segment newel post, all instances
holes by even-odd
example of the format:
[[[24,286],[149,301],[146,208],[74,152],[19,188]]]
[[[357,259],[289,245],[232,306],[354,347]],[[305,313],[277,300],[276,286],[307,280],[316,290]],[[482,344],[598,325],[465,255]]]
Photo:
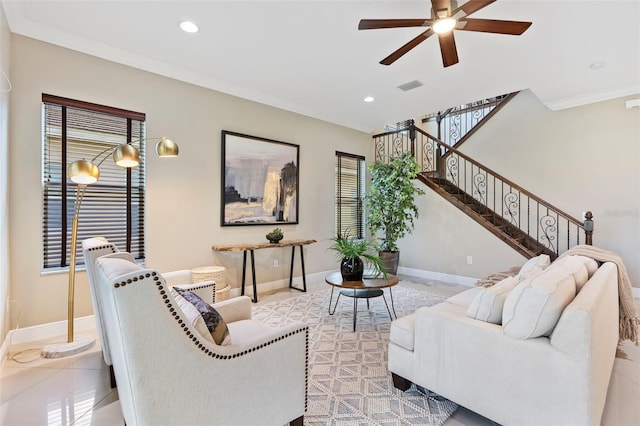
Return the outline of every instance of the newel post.
[[[583,224],[585,233],[585,244],[590,245],[592,245],[592,238],[594,227],[593,219],[593,215],[591,211],[587,211],[584,216],[584,220]]]
[[[410,122],[409,132],[409,136],[411,143],[411,154],[415,157],[416,150],[415,149],[416,129],[415,123],[413,119],[411,119]]]

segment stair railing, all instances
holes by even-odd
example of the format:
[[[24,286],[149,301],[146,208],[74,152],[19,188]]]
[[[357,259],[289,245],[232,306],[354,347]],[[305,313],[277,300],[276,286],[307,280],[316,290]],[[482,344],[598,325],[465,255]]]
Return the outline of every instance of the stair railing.
[[[583,222],[568,214],[468,156],[418,128],[412,123],[409,127],[373,136],[375,147],[375,161],[388,162],[390,157],[395,157],[409,150],[417,159],[423,176],[436,182],[441,186],[448,186],[448,192],[454,195],[462,202],[474,204],[474,211],[492,221],[495,226],[502,227],[504,232],[515,237],[523,234],[536,241],[542,250],[531,248],[531,256],[544,251],[554,258],[575,245],[592,243],[593,215],[588,211]]]
[[[422,122],[435,121],[437,125],[437,138],[450,146],[457,148],[505,105],[509,101],[515,97],[518,92],[501,95],[447,109],[447,110],[430,116],[423,119]]]

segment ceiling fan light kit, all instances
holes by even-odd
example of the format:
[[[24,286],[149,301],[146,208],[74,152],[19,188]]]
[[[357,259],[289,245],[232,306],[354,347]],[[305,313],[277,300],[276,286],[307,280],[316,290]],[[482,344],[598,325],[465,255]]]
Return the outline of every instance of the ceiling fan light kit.
[[[443,34],[453,30],[457,22],[454,18],[448,17],[447,18],[443,18],[436,21],[432,26],[433,31],[438,34]]]
[[[455,30],[482,32],[498,34],[521,35],[531,26],[532,22],[466,18],[468,16],[495,2],[497,0],[470,0],[452,10],[452,0],[431,0],[431,19],[361,19],[358,30],[412,27],[426,27],[427,29],[379,62],[384,65],[390,65],[431,36],[437,33],[444,67],[450,66],[458,63],[458,58],[454,35]]]

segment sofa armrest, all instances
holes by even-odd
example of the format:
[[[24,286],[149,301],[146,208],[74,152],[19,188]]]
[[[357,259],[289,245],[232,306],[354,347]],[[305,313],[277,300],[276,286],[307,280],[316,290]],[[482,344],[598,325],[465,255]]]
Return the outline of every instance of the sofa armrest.
[[[251,319],[252,309],[252,304],[251,299],[247,296],[239,296],[226,300],[212,304],[212,305],[220,314],[224,320],[228,323],[244,320]]]

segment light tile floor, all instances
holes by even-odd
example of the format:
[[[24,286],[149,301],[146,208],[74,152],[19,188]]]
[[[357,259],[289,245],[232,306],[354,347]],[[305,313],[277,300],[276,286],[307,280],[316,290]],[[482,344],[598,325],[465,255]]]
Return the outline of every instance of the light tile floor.
[[[0,371],[0,424],[5,426],[50,425],[71,425],[120,426],[124,424],[119,408],[117,391],[110,388],[108,370],[103,361],[99,344],[84,353],[62,359],[43,359],[37,356],[43,345],[56,342],[49,340],[45,342],[34,342],[10,347],[10,354],[22,353],[15,359],[6,360]],[[640,426],[640,348],[626,342],[621,348],[628,359],[616,358],[602,424],[609,426]],[[468,287],[408,277],[400,277],[412,281],[406,285],[448,297]],[[445,426],[471,426],[491,425],[495,423],[461,407],[446,421]],[[303,294],[297,291],[287,289],[260,295],[260,303],[267,303]],[[308,292],[321,290],[327,288],[323,280],[308,279]],[[63,336],[57,341],[65,341]]]

